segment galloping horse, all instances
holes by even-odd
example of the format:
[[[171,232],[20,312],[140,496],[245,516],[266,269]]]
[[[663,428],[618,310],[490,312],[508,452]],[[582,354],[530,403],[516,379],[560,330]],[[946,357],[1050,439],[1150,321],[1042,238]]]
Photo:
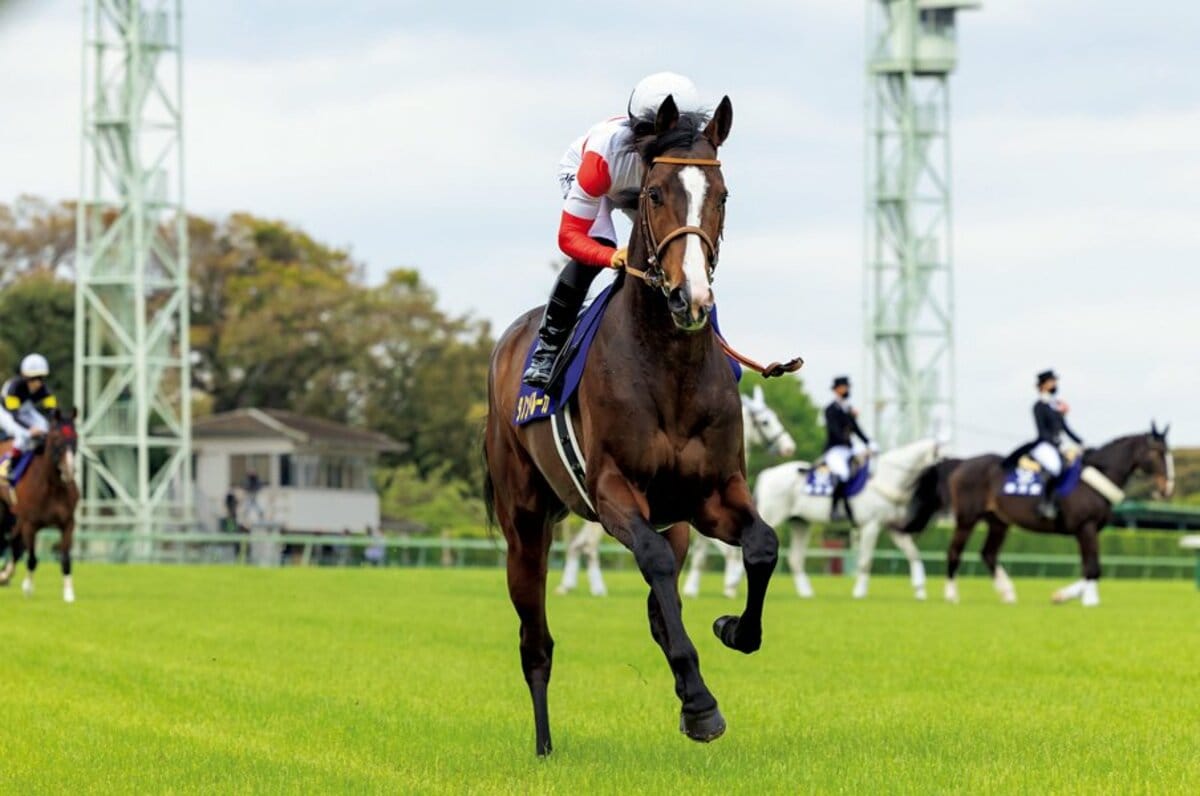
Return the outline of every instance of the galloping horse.
[[[557,455],[553,431],[545,421],[517,427],[513,422],[522,370],[539,322],[540,310],[527,312],[506,331],[494,350],[489,377],[489,410],[484,445],[487,472],[486,495],[506,538],[509,594],[520,620],[520,657],[533,704],[537,755],[547,755],[552,748],[547,701],[553,646],[545,614],[547,560],[555,522],[569,511],[601,522],[607,532],[631,550],[650,589],[647,607],[652,635],[667,657],[681,704],[680,730],[695,741],[709,742],[724,733],[725,723],[715,699],[701,677],[698,655],[683,625],[676,578],[688,544],[687,522],[705,535],[743,546],[749,585],[744,613],[717,618],[713,630],[724,645],[747,654],[760,649],[764,597],[777,560],[778,537],[756,512],[745,475],[740,404],[734,374],[709,321],[714,300],[711,285],[723,225],[726,191],[716,154],[731,129],[732,103],[724,97],[707,126],[702,118],[680,114],[670,96],[661,105],[653,133],[636,141],[645,168],[629,245],[629,265],[614,285],[615,292],[598,327],[574,401],[572,428],[582,448],[585,473],[582,493]]]
[[[1098,606],[1100,569],[1098,534],[1107,525],[1113,505],[1122,501],[1124,486],[1136,471],[1154,478],[1157,494],[1168,498],[1174,490],[1174,463],[1166,441],[1168,427],[1160,431],[1152,422],[1150,433],[1119,437],[1100,448],[1084,451],[1082,480],[1074,490],[1059,499],[1060,510],[1057,519],[1046,519],[1037,511],[1038,498],[1003,493],[1008,468],[1004,457],[992,454],[984,455],[925,472],[911,504],[912,518],[904,530],[919,533],[934,513],[950,505],[956,529],[948,551],[945,598],[952,603],[959,600],[956,578],[964,548],[976,524],[983,519],[989,529],[981,554],[1003,603],[1017,601],[1014,585],[997,558],[1011,524],[1035,532],[1075,536],[1080,552],[1084,578],[1054,593],[1055,603],[1082,597],[1083,606]]]
[[[31,595],[33,591],[33,575],[38,563],[35,540],[38,531],[46,527],[58,527],[62,533],[57,548],[64,577],[63,598],[68,604],[75,601],[72,577],[71,551],[79,492],[74,477],[74,460],[77,444],[74,412],[65,416],[56,409],[40,450],[32,454],[33,458],[15,489],[15,501],[8,495],[0,507],[0,552],[11,543],[12,557],[0,573],[0,586],[10,583],[16,564],[27,550],[27,573],[22,584],[24,594]]]
[[[775,411],[767,405],[761,386],[756,385],[751,395],[742,394],[743,447],[748,450],[752,445],[762,446],[771,454],[787,458],[795,453],[795,441],[783,425]],[[607,593],[599,563],[599,545],[603,535],[603,528],[598,523],[586,522],[570,542],[567,550],[562,581],[556,591],[559,595],[568,594],[577,584],[581,555],[587,555],[589,587],[593,596],[603,596]],[[684,589],[685,596],[697,596],[699,585],[699,572],[710,544],[722,551],[728,559],[731,551],[737,555],[738,580],[741,574],[741,559],[738,549],[698,535],[691,545],[692,571],[696,573],[695,593],[688,591],[693,581],[690,574]],[[727,593],[730,598],[736,596],[736,582]]]

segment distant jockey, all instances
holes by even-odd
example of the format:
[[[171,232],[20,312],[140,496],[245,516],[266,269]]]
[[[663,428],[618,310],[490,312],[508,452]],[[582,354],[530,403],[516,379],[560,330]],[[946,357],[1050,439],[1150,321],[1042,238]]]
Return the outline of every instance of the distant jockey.
[[[634,88],[628,102],[627,115],[613,117],[597,124],[570,145],[559,163],[558,178],[565,202],[558,232],[558,245],[570,259],[555,282],[538,333],[538,344],[523,378],[525,384],[543,390],[547,388],[559,353],[568,337],[593,281],[603,268],[623,268],[626,262],[626,248],[616,248],[616,232],[612,218],[613,210],[622,210],[632,221],[643,177],[643,161],[634,146],[635,138],[652,132],[661,102],[671,95],[681,115],[706,113],[694,84],[686,77],[663,71],[644,78]]]
[[[879,450],[868,438],[857,423],[858,412],[849,404],[850,390],[850,379],[845,376],[839,376],[831,383],[835,398],[824,410],[826,436],[824,462],[835,482],[831,513],[831,519],[839,519],[839,503],[844,509],[844,516],[854,523],[854,518],[846,492],[846,486],[851,476],[851,464],[853,459],[852,436],[858,436],[872,454]]]
[[[1030,452],[1031,457],[1041,466],[1048,476],[1039,505],[1039,511],[1044,518],[1052,519],[1057,516],[1054,493],[1063,469],[1063,435],[1067,436],[1082,448],[1083,441],[1067,424],[1065,417],[1069,410],[1068,405],[1057,398],[1057,374],[1052,370],[1046,370],[1037,375],[1039,398],[1032,409],[1037,431],[1037,440]]]
[[[14,486],[27,466],[34,439],[42,436],[49,430],[49,422],[42,412],[57,409],[57,400],[50,391],[46,382],[49,372],[49,366],[45,356],[32,352],[21,361],[18,375],[11,378],[0,387],[0,426],[13,441],[11,448],[0,462],[0,482]]]

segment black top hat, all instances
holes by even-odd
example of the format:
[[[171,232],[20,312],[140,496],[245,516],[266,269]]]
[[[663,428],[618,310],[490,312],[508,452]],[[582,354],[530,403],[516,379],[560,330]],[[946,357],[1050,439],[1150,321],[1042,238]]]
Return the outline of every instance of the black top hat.
[[[850,387],[850,381],[848,376],[839,376],[834,379],[832,384],[831,389],[835,389],[841,386]]]
[[[1051,380],[1057,380],[1058,376],[1052,369],[1048,369],[1037,374],[1037,386],[1040,387],[1048,381]]]

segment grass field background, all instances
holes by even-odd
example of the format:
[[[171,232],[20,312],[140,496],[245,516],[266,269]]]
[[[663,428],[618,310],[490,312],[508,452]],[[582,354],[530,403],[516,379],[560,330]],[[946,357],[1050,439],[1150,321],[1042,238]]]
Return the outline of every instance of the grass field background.
[[[678,705],[665,662],[646,629],[644,584],[631,572],[612,576],[610,598],[550,597],[550,623],[558,645],[550,697],[555,753],[544,762],[534,758],[531,712],[516,653],[517,629],[500,570],[361,570],[87,565],[77,571],[78,604],[59,600],[60,576],[50,565],[38,573],[38,594],[26,600],[15,587],[0,592],[0,622],[6,641],[6,710],[0,729],[0,790],[11,792],[621,792],[687,793],[908,792],[1197,792],[1200,788],[1200,597],[1191,584],[1176,582],[1104,582],[1099,609],[1048,605],[1051,581],[1018,580],[1021,604],[1002,607],[982,578],[962,582],[963,604],[915,603],[902,579],[877,578],[869,601],[849,600],[849,579],[817,578],[818,600],[799,602],[786,579],[776,578],[767,606],[764,649],[749,658],[720,647],[708,625],[731,604],[719,595],[685,603],[685,615],[707,679],[730,725],[726,736],[707,747],[688,741],[677,731]],[[712,574],[704,585],[715,595],[720,577]]]

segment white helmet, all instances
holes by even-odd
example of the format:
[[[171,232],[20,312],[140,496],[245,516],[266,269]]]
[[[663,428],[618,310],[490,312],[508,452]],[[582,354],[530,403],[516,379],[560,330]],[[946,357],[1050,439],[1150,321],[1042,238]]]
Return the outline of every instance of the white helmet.
[[[45,357],[37,353],[31,353],[22,359],[20,366],[20,374],[25,378],[45,378],[49,373],[49,366]]]
[[[697,88],[691,80],[681,75],[670,72],[660,72],[648,76],[639,81],[631,93],[628,105],[628,116],[635,124],[639,122],[653,123],[662,103],[668,95],[672,97],[680,114],[704,113],[706,109],[702,106]]]

